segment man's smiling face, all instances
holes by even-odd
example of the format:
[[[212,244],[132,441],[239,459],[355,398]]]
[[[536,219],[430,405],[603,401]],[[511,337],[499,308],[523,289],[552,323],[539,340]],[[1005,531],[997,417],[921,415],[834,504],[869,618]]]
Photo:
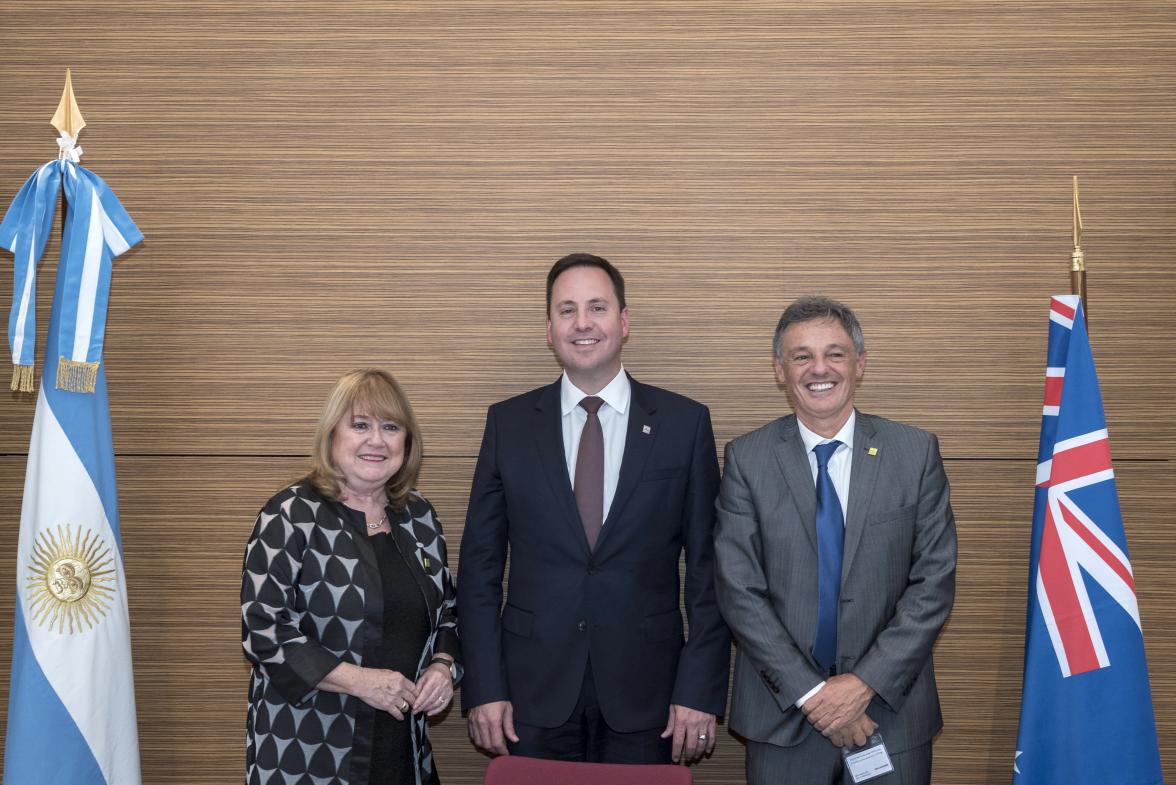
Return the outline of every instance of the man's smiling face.
[[[629,333],[629,310],[621,308],[611,279],[602,269],[585,265],[572,267],[562,272],[553,284],[547,328],[547,338],[574,384],[585,392],[593,393],[604,387],[620,371],[623,342]]]
[[[858,353],[848,332],[835,319],[816,319],[791,324],[781,335],[775,365],[777,378],[785,387],[797,417],[806,427],[828,438],[832,437],[847,420],[852,409],[857,385],[863,376],[866,364],[866,353]]]

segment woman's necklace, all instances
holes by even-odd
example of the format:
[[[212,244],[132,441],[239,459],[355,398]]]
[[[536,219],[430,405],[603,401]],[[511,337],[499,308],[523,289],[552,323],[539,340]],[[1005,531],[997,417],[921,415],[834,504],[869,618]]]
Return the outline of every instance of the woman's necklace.
[[[376,530],[382,527],[387,520],[387,516],[386,511],[376,523],[365,522],[366,527],[370,530]]]

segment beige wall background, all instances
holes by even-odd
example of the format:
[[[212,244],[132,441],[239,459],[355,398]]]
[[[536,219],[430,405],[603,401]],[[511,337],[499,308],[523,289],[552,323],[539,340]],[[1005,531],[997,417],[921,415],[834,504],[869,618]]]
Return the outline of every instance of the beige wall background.
[[[936,745],[936,783],[1008,782],[1019,707],[1028,546],[1049,295],[1067,290],[1071,174],[1080,174],[1090,267],[1090,317],[1149,652],[1153,692],[1167,779],[1176,778],[1176,576],[1169,567],[1174,432],[1165,408],[1176,380],[1171,364],[1176,205],[1176,5],[1152,2],[552,2],[542,3],[304,2],[4,2],[0,6],[0,194],[6,203],[35,166],[56,154],[51,118],[68,65],[85,119],[83,163],[110,182],[148,239],[116,264],[107,357],[130,600],[144,782],[173,785],[241,781],[247,668],[239,647],[238,582],[243,545],[262,500],[303,469],[318,405],[340,372],[368,363],[390,368],[405,384],[425,428],[427,459],[421,484],[458,542],[486,405],[556,378],[559,369],[544,343],[543,276],[552,261],[572,249],[606,255],[627,274],[634,327],[624,360],[638,377],[708,403],[721,445],[787,410],[770,372],[770,333],[783,305],[799,293],[824,292],[854,304],[865,326],[871,359],[860,407],[938,432],[948,464],[960,537],[958,602],[936,652],[947,725]],[[0,663],[10,652],[15,547],[33,398],[4,393],[0,412]],[[444,782],[479,783],[484,766],[455,710],[434,731]],[[742,782],[742,747],[725,731],[715,756],[695,770],[699,784]],[[39,318],[46,322],[57,248],[43,262]]]

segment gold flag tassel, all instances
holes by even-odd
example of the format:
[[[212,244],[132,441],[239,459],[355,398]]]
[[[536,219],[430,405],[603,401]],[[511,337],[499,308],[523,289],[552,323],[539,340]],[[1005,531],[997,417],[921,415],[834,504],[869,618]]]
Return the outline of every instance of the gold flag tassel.
[[[14,391],[26,393],[31,393],[35,391],[34,382],[34,365],[13,365],[13,374],[10,389]]]
[[[60,356],[57,369],[56,382],[56,388],[72,392],[91,393],[95,391],[99,362],[76,361]]]

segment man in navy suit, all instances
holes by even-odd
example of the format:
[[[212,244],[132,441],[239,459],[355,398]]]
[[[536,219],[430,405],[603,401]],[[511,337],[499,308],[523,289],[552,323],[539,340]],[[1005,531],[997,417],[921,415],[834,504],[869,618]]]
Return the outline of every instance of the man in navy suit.
[[[717,609],[713,579],[713,528],[719,471],[708,409],[695,401],[636,381],[622,367],[621,352],[631,324],[621,274],[606,259],[574,253],[556,262],[547,276],[547,340],[565,369],[556,382],[491,406],[474,476],[459,561],[458,602],[465,666],[463,697],[473,743],[489,752],[556,759],[633,763],[693,762],[714,749],[716,717],[726,706],[730,637]],[[685,639],[680,604],[680,559],[684,550],[686,571],[684,599],[690,634]],[[509,551],[509,589],[503,604],[502,581]]]

